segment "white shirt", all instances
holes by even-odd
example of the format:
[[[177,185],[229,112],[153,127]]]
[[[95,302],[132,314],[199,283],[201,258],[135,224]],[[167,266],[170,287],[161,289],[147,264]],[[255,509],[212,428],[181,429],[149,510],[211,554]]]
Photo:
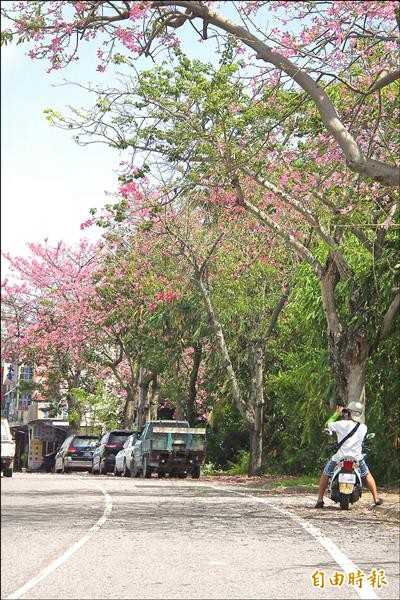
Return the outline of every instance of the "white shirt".
[[[365,424],[361,423],[355,433],[347,440],[346,440],[337,453],[332,456],[331,460],[338,462],[346,456],[352,456],[358,461],[364,458],[362,451],[362,443],[367,431],[367,427]],[[332,422],[327,425],[328,429],[336,433],[338,442],[339,442],[352,430],[353,430],[357,423],[351,420],[339,420],[341,421]]]

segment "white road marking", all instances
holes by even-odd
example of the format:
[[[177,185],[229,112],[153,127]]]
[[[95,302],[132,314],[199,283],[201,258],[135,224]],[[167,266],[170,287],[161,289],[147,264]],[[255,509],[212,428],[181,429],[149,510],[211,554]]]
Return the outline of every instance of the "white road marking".
[[[110,515],[112,510],[112,501],[111,497],[103,488],[96,484],[79,479],[81,481],[89,486],[98,488],[103,494],[105,502],[105,508],[102,517],[91,527],[86,535],[81,538],[78,542],[73,545],[65,552],[46,567],[36,576],[29,581],[14,592],[6,597],[6,599],[18,599],[29,590],[33,588],[67,560],[85,544],[104,524]]]
[[[292,519],[300,525],[325,548],[325,549],[346,574],[358,572],[359,567],[355,564],[326,536],[317,528],[304,519],[293,514],[287,510],[276,506],[271,502],[263,498],[258,497],[251,494],[217,486],[206,484],[201,484],[216,490],[223,490],[235,494],[247,497],[257,502],[266,504],[279,513]],[[351,586],[357,593],[362,600],[370,600],[379,599],[371,586],[363,580],[363,588],[355,587]]]

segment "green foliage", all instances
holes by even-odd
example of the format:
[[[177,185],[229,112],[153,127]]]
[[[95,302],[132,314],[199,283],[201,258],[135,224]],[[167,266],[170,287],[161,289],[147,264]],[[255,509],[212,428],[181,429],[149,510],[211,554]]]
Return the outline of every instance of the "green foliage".
[[[212,415],[209,431],[207,435],[207,460],[214,464],[217,469],[226,469],[231,464],[235,463],[244,451],[248,451],[249,442],[247,429],[245,427],[242,419],[236,408],[229,402],[220,400],[215,404]]]
[[[220,470],[216,468],[214,464],[210,462],[206,462],[201,468],[201,474],[205,476],[211,476],[216,475],[221,473],[221,471]]]
[[[12,31],[8,29],[9,30],[2,30],[0,35],[1,45],[6,45],[13,42],[13,33]]]
[[[307,266],[302,265],[297,274],[297,284],[284,313],[284,319],[280,321],[279,336],[274,347],[275,358],[278,362],[278,371],[267,378],[265,390],[267,401],[264,430],[264,472],[298,474],[314,473],[317,477],[331,453],[331,447],[323,431],[323,424],[332,413],[338,399],[338,395],[329,364],[325,336],[325,322],[318,290],[318,283]],[[368,361],[366,377],[366,422],[369,430],[377,433],[367,454],[367,461],[378,483],[390,483],[398,478],[399,472],[399,390],[399,369],[398,334],[398,325],[392,337],[385,341]],[[366,266],[361,254],[353,254],[352,264],[357,273],[365,271],[365,292],[370,284]],[[346,310],[345,301],[346,297],[343,293],[343,317]]]
[[[331,403],[335,404],[336,390],[329,365],[326,347],[325,330],[326,326],[321,302],[318,282],[307,265],[301,264],[296,273],[296,285],[290,296],[279,324],[278,336],[269,350],[273,356],[267,357],[267,361],[274,359],[276,363],[275,372],[271,372],[265,383],[266,408],[264,418],[264,454],[263,467],[265,472],[294,475],[295,474],[317,473],[323,468],[329,453],[326,437],[323,432],[323,424],[331,413]]]
[[[293,374],[293,378],[281,376],[269,382],[271,387],[280,391],[268,394],[269,406],[265,413],[264,428],[264,451],[263,470],[268,473],[303,474],[320,472],[327,459],[329,452],[327,441],[323,433],[323,424],[328,416],[323,415],[317,399],[306,395],[300,383]]]
[[[39,384],[31,380],[24,380],[20,379],[18,383],[18,387],[20,395],[24,395],[29,394],[37,390],[41,390],[42,386]]]
[[[236,462],[228,461],[228,469],[225,470],[225,474],[230,475],[247,475],[248,473],[250,461],[250,452],[245,450],[239,450],[237,455]]]
[[[397,328],[394,336],[386,341],[368,362],[366,375],[367,383],[366,392],[367,402],[366,421],[369,431],[376,433],[375,437],[367,446],[367,461],[378,482],[385,483],[398,482],[400,473],[400,459],[399,455],[400,439],[399,425],[400,421],[400,381],[398,376],[400,369],[400,360],[398,342],[400,330]]]
[[[70,409],[69,414],[69,418],[73,420],[81,419],[82,417],[90,431],[100,434],[102,431],[116,428],[122,425],[123,416],[120,409],[118,408],[116,399],[113,395],[105,393],[104,382],[99,382],[96,389],[95,393],[89,393],[85,390],[76,388],[70,391],[74,401],[78,403],[79,410]]]

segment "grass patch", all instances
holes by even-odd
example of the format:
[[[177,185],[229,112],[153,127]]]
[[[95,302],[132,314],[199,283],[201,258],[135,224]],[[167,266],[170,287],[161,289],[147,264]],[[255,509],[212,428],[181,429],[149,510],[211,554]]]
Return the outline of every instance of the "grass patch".
[[[277,479],[276,482],[278,487],[302,487],[300,486],[309,487],[318,487],[319,480],[318,476],[312,475],[304,475],[302,476],[294,477],[288,476],[283,476]]]

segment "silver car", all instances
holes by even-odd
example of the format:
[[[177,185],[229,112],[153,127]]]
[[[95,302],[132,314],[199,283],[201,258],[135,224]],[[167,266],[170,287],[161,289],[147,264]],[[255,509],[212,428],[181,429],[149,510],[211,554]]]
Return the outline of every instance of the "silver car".
[[[72,435],[67,438],[59,449],[56,455],[54,469],[57,474],[59,472],[66,473],[73,470],[86,470],[91,472],[92,464],[92,459],[94,450],[99,438],[97,436],[81,435]]]
[[[128,437],[122,448],[116,456],[115,464],[114,469],[114,475],[119,476],[123,475],[126,477],[130,477],[132,472],[133,466],[133,447],[136,441],[138,436],[137,432]]]

